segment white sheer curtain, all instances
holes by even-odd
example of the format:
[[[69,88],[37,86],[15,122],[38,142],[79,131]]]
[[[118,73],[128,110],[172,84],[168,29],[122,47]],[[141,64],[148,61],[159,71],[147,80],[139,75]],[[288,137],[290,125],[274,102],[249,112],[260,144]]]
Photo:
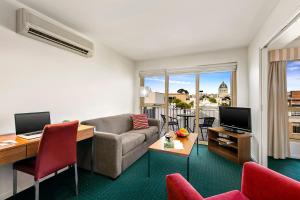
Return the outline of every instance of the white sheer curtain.
[[[270,63],[269,74],[268,78],[269,83],[268,85],[269,93],[268,102],[269,100],[268,109],[268,154],[273,157],[277,159],[284,159],[289,156],[290,152],[289,151],[288,124],[287,92],[286,69],[287,61],[275,61]]]

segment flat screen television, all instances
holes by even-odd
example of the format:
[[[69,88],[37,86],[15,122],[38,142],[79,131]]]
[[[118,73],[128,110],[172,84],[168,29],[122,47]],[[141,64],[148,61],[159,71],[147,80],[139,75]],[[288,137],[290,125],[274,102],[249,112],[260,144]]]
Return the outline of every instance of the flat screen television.
[[[251,121],[251,110],[250,108],[236,107],[232,107],[220,106],[219,108],[219,112],[220,126],[224,127],[226,129],[237,133],[248,132],[252,132]]]

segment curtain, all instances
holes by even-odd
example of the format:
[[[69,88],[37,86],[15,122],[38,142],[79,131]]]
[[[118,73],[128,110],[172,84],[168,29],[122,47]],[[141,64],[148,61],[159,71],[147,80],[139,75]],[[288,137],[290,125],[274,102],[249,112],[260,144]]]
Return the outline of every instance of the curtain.
[[[269,101],[268,108],[268,123],[269,121],[268,128],[268,154],[273,157],[277,159],[284,159],[289,156],[289,150],[288,127],[288,118],[287,95],[286,68],[287,61],[277,61],[275,62],[271,62],[270,64],[268,80],[268,87],[269,91],[268,100]]]

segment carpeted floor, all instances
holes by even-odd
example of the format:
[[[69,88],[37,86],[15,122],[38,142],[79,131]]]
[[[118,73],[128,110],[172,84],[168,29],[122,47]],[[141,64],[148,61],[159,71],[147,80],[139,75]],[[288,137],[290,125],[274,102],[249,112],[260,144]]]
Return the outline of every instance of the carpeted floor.
[[[166,199],[166,192],[165,175],[176,172],[178,172],[186,176],[186,158],[176,156],[172,155],[153,152],[151,155],[151,177],[147,179],[147,155],[145,155],[129,168],[116,180],[112,180],[106,177],[83,170],[79,170],[79,196],[75,198],[74,185],[74,181],[73,170],[67,171],[45,181],[40,184],[40,199],[52,200],[59,199],[72,199],[93,200],[97,199],[106,200],[159,200]],[[228,191],[234,189],[240,189],[240,182],[242,169],[240,165],[235,164],[207,150],[207,146],[200,145],[198,157],[196,153],[196,148],[194,148],[190,160],[190,183],[205,197]],[[269,158],[271,168],[293,178],[300,180],[300,173],[298,173],[300,168],[300,161],[291,159],[287,160],[276,160]],[[18,194],[14,199],[34,199],[34,190],[33,187]]]
[[[274,159],[270,157],[269,156],[268,163],[269,168],[270,168],[282,174],[292,178],[298,181],[300,181],[300,160],[298,159],[283,159],[285,160],[278,159]]]
[[[178,172],[186,176],[186,158],[168,154],[152,152],[151,157],[151,177],[147,178],[147,155],[145,155],[129,168],[116,180],[112,180],[106,177],[83,170],[79,170],[79,196],[75,198],[74,185],[74,181],[73,170],[62,173],[53,178],[46,180],[40,184],[40,199],[52,200],[57,199],[80,199],[89,200],[93,199],[110,200],[136,200],[159,200],[166,199],[166,190],[165,175],[176,172]],[[199,155],[197,155],[195,146],[190,159],[190,182],[203,196],[209,196],[234,189],[239,189],[240,185],[241,170],[241,166],[233,163],[215,154],[208,151],[206,146],[199,145]],[[14,199],[34,199],[34,188],[32,187],[18,194]]]

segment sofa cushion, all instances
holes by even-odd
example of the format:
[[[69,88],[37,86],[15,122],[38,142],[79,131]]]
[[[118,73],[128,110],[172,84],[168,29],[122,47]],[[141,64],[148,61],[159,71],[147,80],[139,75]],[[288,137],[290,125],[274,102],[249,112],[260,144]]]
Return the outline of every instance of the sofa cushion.
[[[122,135],[121,133],[122,149],[122,155],[124,155],[135,148],[141,144],[145,141],[145,135],[141,134],[133,133],[123,133]]]
[[[205,199],[208,200],[249,200],[246,196],[239,191],[238,190],[234,190],[234,191],[227,192],[222,194],[216,195]]]
[[[136,130],[132,130],[127,132],[128,133],[132,133],[141,134],[145,135],[146,139],[147,140],[153,136],[158,133],[158,127],[156,126],[150,126],[149,128]]]
[[[130,130],[132,130],[132,123],[131,114],[124,114],[120,115],[105,117],[94,119],[83,121],[80,123],[86,125],[91,125],[96,127],[96,131],[113,133],[117,134],[121,134]]]

